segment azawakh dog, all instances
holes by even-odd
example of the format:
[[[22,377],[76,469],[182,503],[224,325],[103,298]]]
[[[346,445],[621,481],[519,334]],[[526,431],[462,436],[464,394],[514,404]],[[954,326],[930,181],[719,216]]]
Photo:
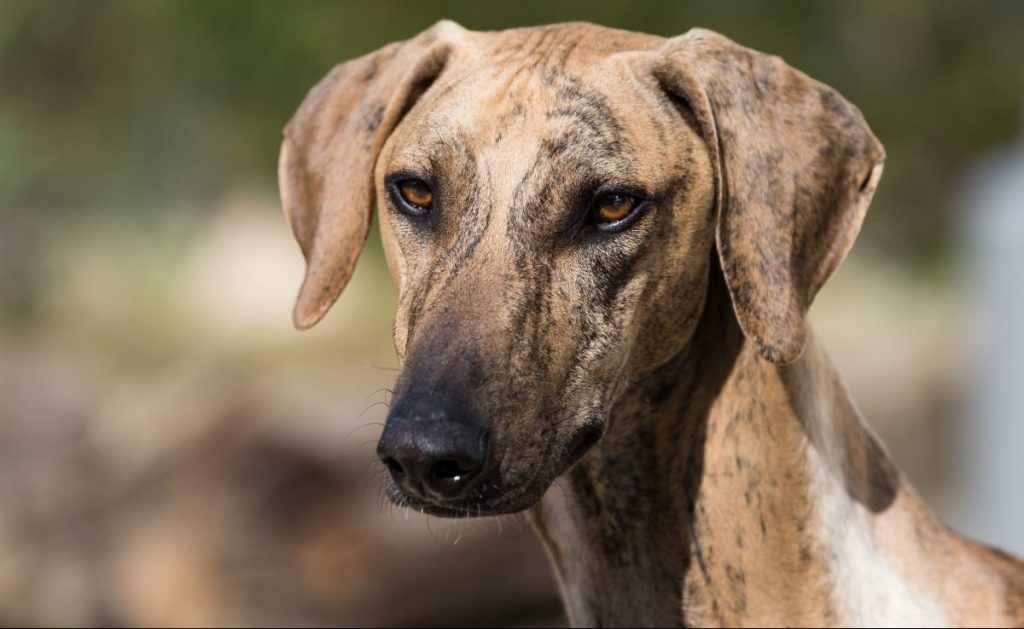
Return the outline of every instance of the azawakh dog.
[[[814,296],[851,248],[881,174],[884,152],[857,109],[834,91],[771,57],[699,28],[670,39],[576,23],[496,32],[472,32],[445,20],[416,37],[338,66],[312,90],[286,129],[279,172],[283,205],[309,267],[295,308],[295,325],[305,329],[319,320],[344,288],[363,245],[376,201],[387,259],[400,290],[394,341],[403,366],[378,452],[390,470],[392,499],[434,515],[460,517],[528,511],[555,567],[570,620],[577,625],[1021,625],[1024,621],[1024,569],[1019,561],[957,536],[931,516],[857,413],[828,358],[803,321]]]

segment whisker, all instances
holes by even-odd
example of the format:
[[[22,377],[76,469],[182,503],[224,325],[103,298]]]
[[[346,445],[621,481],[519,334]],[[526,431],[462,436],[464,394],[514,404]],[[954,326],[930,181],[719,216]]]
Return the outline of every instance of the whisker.
[[[345,436],[346,440],[350,438],[357,432],[368,427],[375,426],[380,426],[383,430],[384,424],[379,422],[368,422],[370,423],[365,423],[353,429],[347,434]]]
[[[356,450],[357,452],[368,445],[373,445],[371,444],[377,443],[378,439],[374,438],[376,439],[371,439],[363,442],[356,446]]]
[[[390,409],[391,405],[385,401],[378,401],[363,409],[357,417],[357,420],[362,419],[363,415],[372,409],[378,406],[384,406]]]
[[[379,393],[383,392],[387,393],[391,390],[387,387],[380,387],[375,390],[369,394],[364,398],[364,402],[368,402],[368,401]]]

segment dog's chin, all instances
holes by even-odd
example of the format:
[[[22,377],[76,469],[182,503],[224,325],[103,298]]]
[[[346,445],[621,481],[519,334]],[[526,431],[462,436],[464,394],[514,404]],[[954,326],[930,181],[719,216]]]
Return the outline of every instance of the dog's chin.
[[[496,516],[514,514],[530,509],[540,501],[549,483],[543,486],[527,488],[519,491],[511,491],[485,496],[473,496],[453,501],[435,502],[406,494],[389,479],[385,491],[389,500],[397,506],[409,508],[431,516],[447,518],[467,518]]]

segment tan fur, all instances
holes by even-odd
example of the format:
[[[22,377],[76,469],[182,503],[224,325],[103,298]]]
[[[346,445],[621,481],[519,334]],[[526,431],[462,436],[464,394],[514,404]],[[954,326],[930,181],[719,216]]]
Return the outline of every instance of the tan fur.
[[[558,575],[570,619],[576,625],[675,625],[1024,624],[1024,570],[1019,562],[962,539],[935,522],[857,413],[824,353],[805,329],[804,316],[815,295],[852,246],[880,176],[885,153],[856,108],[834,91],[770,57],[700,29],[669,40],[578,23],[480,34],[443,21],[417,37],[339,66],[311,92],[286,129],[279,170],[283,204],[309,266],[294,310],[296,326],[307,328],[321,318],[349,280],[377,204],[388,263],[401,291],[394,340],[403,368],[396,387],[396,405],[458,399],[459,410],[488,426],[488,471],[468,496],[440,502],[418,501],[391,487],[393,499],[436,515],[472,516],[529,510]],[[609,189],[630,191],[646,200],[634,224],[617,234],[598,233],[585,219],[594,195]],[[403,215],[388,196],[386,180],[405,175],[429,181],[436,204],[423,218]]]

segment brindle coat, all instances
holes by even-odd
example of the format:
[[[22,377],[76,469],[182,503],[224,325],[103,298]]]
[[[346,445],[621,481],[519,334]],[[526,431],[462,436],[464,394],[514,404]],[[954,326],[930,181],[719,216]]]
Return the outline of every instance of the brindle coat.
[[[416,37],[336,67],[308,96],[286,129],[279,170],[284,208],[309,266],[293,315],[300,329],[316,324],[339,295],[354,269],[377,199],[388,265],[401,290],[394,337],[402,368],[395,394],[449,396],[489,422],[489,474],[467,498],[427,503],[392,491],[394,499],[436,515],[461,516],[529,510],[558,575],[570,619],[575,625],[1011,625],[1024,623],[1024,571],[1022,563],[951,533],[929,513],[860,418],[828,358],[805,329],[804,316],[815,294],[851,248],[881,173],[885,153],[856,108],[835,92],[783,63],[704,29],[667,39],[577,23],[478,34],[445,20]],[[586,220],[595,193],[626,189],[647,200],[636,223],[619,234],[598,233]],[[430,182],[435,207],[421,218],[402,215],[385,192],[385,178],[398,173]]]

